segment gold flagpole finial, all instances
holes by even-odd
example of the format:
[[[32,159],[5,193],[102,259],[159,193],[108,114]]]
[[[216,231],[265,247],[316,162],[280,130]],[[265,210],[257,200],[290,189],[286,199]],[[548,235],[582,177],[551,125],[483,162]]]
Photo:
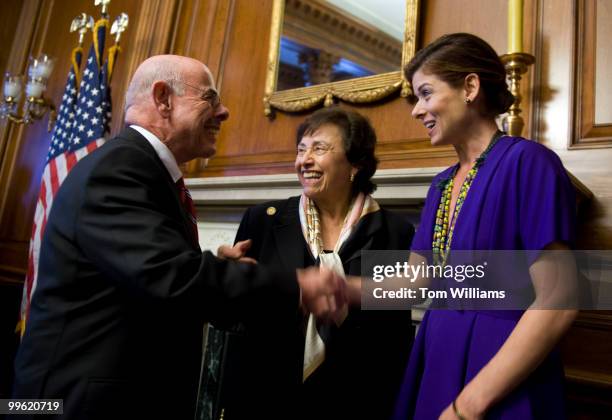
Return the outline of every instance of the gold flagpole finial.
[[[108,4],[110,4],[111,0],[95,0],[94,3],[95,6],[101,6],[101,13],[103,17],[107,17],[108,11]]]
[[[115,35],[115,44],[119,44],[120,39],[121,35],[127,28],[129,21],[129,16],[125,13],[121,13],[114,21],[111,27],[111,32],[110,30],[111,35]]]
[[[78,43],[79,47],[82,47],[84,36],[88,29],[92,29],[94,24],[93,17],[89,16],[82,12],[80,15],[74,18],[71,24],[70,28],[70,32],[78,31],[79,35]]]

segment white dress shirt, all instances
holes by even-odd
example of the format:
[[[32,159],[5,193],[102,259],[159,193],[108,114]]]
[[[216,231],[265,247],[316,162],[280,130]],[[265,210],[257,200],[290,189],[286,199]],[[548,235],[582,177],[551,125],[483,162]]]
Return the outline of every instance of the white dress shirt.
[[[181,171],[174,156],[170,150],[159,138],[149,131],[144,128],[137,125],[130,125],[130,127],[142,134],[151,145],[159,157],[166,168],[172,179],[175,183],[183,176]]]

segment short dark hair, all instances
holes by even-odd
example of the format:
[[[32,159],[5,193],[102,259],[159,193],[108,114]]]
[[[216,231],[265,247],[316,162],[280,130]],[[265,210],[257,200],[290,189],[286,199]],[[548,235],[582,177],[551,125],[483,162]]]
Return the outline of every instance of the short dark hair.
[[[330,124],[338,127],[341,133],[346,157],[349,162],[358,168],[352,184],[352,195],[359,193],[370,194],[376,190],[376,186],[371,180],[377,168],[378,160],[375,155],[375,149],[377,140],[375,132],[368,119],[357,112],[336,106],[318,110],[311,115],[297,128],[296,145],[300,142],[303,136],[315,133],[323,125]]]
[[[494,49],[484,40],[472,34],[466,33],[453,33],[442,36],[418,52],[404,68],[406,79],[411,82],[416,72],[421,69],[424,73],[434,75],[454,87],[458,87],[462,85],[467,75],[473,73],[478,74],[485,99],[485,107],[482,111],[487,116],[496,116],[507,111],[514,101],[514,97],[508,89],[506,82],[506,74],[504,66]]]

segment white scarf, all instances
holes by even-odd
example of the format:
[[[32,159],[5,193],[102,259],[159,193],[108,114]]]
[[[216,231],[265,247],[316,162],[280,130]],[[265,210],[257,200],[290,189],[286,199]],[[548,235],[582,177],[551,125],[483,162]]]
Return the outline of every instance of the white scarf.
[[[359,193],[352,202],[345,218],[343,226],[332,253],[324,253],[320,228],[319,213],[315,203],[303,194],[300,199],[299,213],[302,230],[304,237],[315,260],[318,258],[320,265],[333,271],[340,276],[345,277],[343,265],[338,252],[351,235],[360,219],[366,215],[380,209],[379,204],[368,195]],[[325,357],[325,345],[316,327],[316,320],[313,315],[309,314],[305,340],[303,372],[303,382],[323,363]],[[342,324],[348,314],[348,307],[345,303],[338,317],[334,321],[338,327]]]

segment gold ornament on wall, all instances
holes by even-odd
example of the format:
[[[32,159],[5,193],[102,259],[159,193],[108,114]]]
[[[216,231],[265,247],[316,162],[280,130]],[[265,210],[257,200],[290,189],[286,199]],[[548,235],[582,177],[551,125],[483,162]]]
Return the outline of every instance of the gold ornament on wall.
[[[337,100],[353,103],[369,103],[378,101],[398,91],[403,98],[411,94],[410,83],[404,79],[402,68],[415,54],[420,0],[406,0],[402,5],[405,9],[402,39],[396,41],[396,48],[393,38],[364,21],[347,17],[337,7],[316,1],[302,2],[291,0],[274,0],[271,23],[269,51],[264,98],[264,114],[272,118],[274,109],[286,112],[300,112],[320,106],[331,106]],[[293,33],[306,38],[314,39],[321,36],[320,32],[313,35],[312,27],[334,26],[333,30],[339,33],[338,40],[355,40],[351,47],[347,41],[346,48],[338,48],[333,53],[321,50],[318,63],[316,57],[305,54],[299,57],[304,66],[308,66],[307,76],[313,85],[282,90],[277,90],[279,77],[281,37],[283,33],[283,21],[293,16]],[[329,67],[337,61],[338,50],[342,50],[350,56],[366,57],[379,74],[351,79],[321,83],[329,74]],[[388,69],[395,55],[397,62]],[[378,66],[378,61],[387,64]],[[305,23],[304,16],[309,17]]]

